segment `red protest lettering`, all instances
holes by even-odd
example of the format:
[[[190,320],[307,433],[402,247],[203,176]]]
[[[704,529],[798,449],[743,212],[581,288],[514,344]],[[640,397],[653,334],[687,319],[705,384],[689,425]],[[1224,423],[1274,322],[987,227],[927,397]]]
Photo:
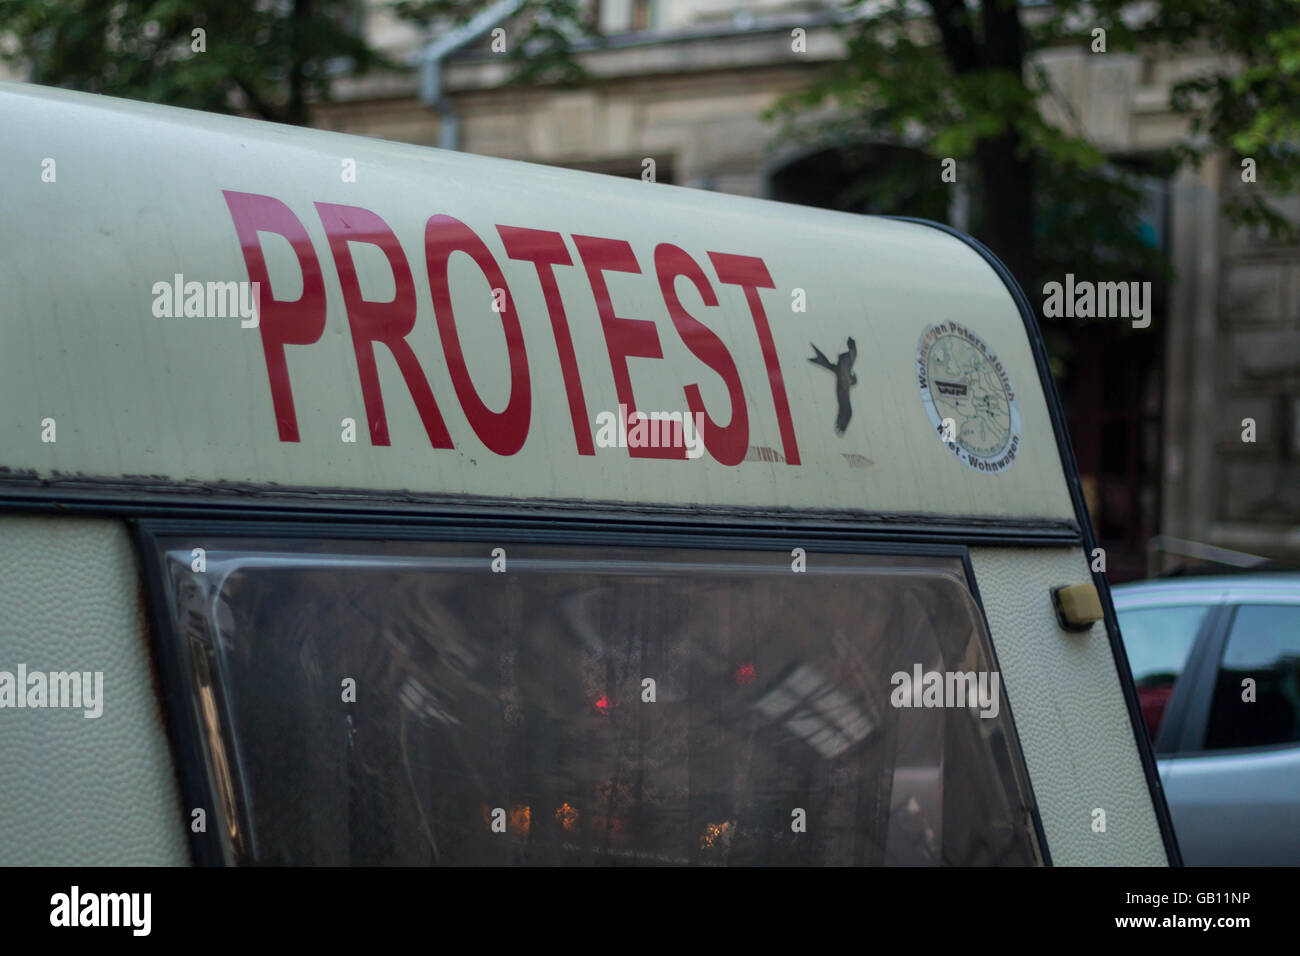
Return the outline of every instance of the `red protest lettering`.
[[[662,242],[655,250],[655,264],[662,295],[674,325],[688,349],[722,378],[727,387],[732,411],[730,423],[725,427],[716,423],[705,408],[698,385],[690,384],[684,388],[691,414],[704,416],[706,426],[702,432],[705,445],[716,460],[723,465],[738,465],[747,455],[749,430],[747,409],[740,377],[733,359],[722,340],[710,329],[690,315],[683,306],[675,290],[675,280],[684,275],[696,286],[706,306],[717,307],[719,301],[701,267],[682,248]]]
[[[300,438],[285,352],[286,345],[310,345],[321,339],[326,323],[326,297],[320,265],[304,226],[286,204],[270,196],[223,190],[241,247],[250,281],[258,284],[258,319],[279,438],[283,442],[298,442]],[[301,269],[303,290],[297,301],[279,300],[272,297],[269,275],[258,237],[259,232],[277,233],[288,240]]]
[[[508,256],[513,259],[532,262],[536,268],[555,339],[578,451],[582,455],[595,455],[585,400],[573,342],[563,303],[554,272],[555,265],[573,266],[561,233],[552,231],[497,225]]]
[[[585,267],[603,329],[619,402],[627,409],[626,425],[629,431],[635,427],[641,415],[637,410],[627,360],[631,357],[662,359],[662,351],[654,321],[617,317],[603,273],[607,271],[641,274],[641,270],[630,245],[627,241],[575,235],[573,239]],[[685,443],[674,441],[670,447],[633,446],[629,440],[628,452],[631,457],[677,459],[686,459]],[[679,428],[675,429],[673,437],[677,438]]]
[[[762,258],[710,252],[708,254],[721,282],[742,286],[749,306],[763,354],[787,463],[791,465],[800,465],[800,459],[788,400],[771,330],[758,292],[759,288],[776,289]]]
[[[454,387],[469,423],[484,445],[499,455],[514,455],[522,446],[527,436],[531,413],[531,396],[528,363],[521,329],[505,279],[492,253],[476,233],[461,221],[446,215],[436,215],[427,220],[425,235],[427,266],[436,320]],[[503,290],[504,298],[500,316],[508,348],[511,386],[509,399],[503,412],[494,412],[484,404],[470,378],[457,330],[448,281],[449,257],[456,252],[468,254],[487,278],[492,290]]]
[[[379,446],[391,445],[375,355],[375,342],[386,346],[395,359],[433,448],[450,448],[454,446],[424,372],[406,338],[412,331],[418,314],[413,277],[397,237],[382,218],[364,208],[315,202],[338,272],[351,333],[372,444]],[[382,302],[363,299],[349,242],[375,245],[384,253],[394,277],[395,295],[391,301]]]

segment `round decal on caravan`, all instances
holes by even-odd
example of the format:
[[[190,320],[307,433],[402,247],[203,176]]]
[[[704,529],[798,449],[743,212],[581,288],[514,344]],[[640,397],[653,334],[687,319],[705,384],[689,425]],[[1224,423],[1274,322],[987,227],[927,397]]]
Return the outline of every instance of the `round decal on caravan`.
[[[999,473],[1007,469],[1015,459],[1021,443],[1021,421],[1015,393],[1007,373],[997,356],[978,335],[958,323],[947,322],[926,327],[918,343],[916,357],[918,382],[923,401],[932,423],[943,442],[964,464],[981,473]]]

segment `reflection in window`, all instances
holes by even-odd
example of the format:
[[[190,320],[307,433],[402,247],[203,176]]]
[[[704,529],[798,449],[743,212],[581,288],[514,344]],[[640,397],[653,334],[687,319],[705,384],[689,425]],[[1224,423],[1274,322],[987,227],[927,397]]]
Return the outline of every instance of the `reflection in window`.
[[[1207,606],[1188,606],[1119,610],[1118,616],[1125,649],[1135,683],[1142,713],[1150,739],[1155,743],[1170,698],[1186,664],[1191,649],[1208,610]]]
[[[163,544],[171,614],[194,680],[221,703],[205,741],[212,787],[223,786],[231,815],[246,823],[224,848],[231,861],[288,864],[1035,864],[1032,800],[1007,709],[983,719],[974,707],[893,708],[890,675],[911,669],[985,671],[992,667],[987,636],[957,559],[819,554],[804,573],[791,573],[788,553],[509,545],[506,573],[491,572],[490,546],[457,543],[308,541],[268,550],[264,541],[207,541],[207,572],[191,572],[189,540]],[[340,687],[355,679],[355,702],[344,702]]]
[[[1243,605],[1237,609],[1220,664],[1205,743],[1205,749],[1233,749],[1300,742],[1300,606]]]

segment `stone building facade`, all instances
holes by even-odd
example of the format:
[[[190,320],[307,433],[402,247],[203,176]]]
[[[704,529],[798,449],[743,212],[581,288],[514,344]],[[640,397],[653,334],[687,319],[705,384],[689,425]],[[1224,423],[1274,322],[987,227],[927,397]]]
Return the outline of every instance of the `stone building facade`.
[[[1076,372],[1062,385],[1076,451],[1100,538],[1113,555],[1111,579],[1131,578],[1170,565],[1181,552],[1245,562],[1220,548],[1300,564],[1300,248],[1279,246],[1228,224],[1220,208],[1227,191],[1244,188],[1238,171],[1219,157],[1153,185],[1153,229],[1176,270],[1150,326],[1119,345],[1089,331],[1076,332]],[[510,86],[507,59],[491,49],[491,29],[501,26],[508,36],[517,0],[502,0],[470,28],[427,37],[373,3],[366,23],[372,42],[411,68],[399,74],[339,80],[334,102],[317,108],[314,123],[323,128],[619,175],[640,176],[645,158],[655,159],[657,181],[758,197],[817,202],[797,191],[823,174],[814,163],[819,144],[784,141],[763,114],[781,95],[798,90],[845,49],[833,22],[838,4],[811,0],[599,0],[593,11],[608,41],[577,53],[596,81],[581,89]],[[1094,54],[1084,47],[1061,47],[1038,55],[1058,95],[1043,104],[1052,121],[1076,126],[1116,161],[1136,161],[1186,135],[1185,121],[1170,108],[1170,86],[1216,60],[1212,50],[1201,56]],[[805,50],[795,53],[790,39],[795,28],[805,30]],[[1243,442],[1243,419],[1255,420],[1256,442]],[[1300,218],[1300,199],[1289,199],[1281,207]]]

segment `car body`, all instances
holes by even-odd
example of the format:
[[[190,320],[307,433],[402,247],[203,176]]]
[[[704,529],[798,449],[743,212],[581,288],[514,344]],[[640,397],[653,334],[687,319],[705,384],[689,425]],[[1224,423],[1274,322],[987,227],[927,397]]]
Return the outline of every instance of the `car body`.
[[[1248,573],[1172,578],[1114,586],[1112,592],[1121,631],[1186,865],[1300,865],[1300,573]]]

